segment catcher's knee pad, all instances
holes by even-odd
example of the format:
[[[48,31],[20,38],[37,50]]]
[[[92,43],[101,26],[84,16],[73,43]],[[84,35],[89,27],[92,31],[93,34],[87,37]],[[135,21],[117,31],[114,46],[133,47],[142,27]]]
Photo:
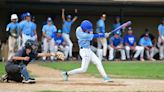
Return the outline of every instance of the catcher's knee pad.
[[[20,70],[20,66],[15,64],[9,64],[5,66],[5,67],[7,74],[7,80],[10,80],[18,82],[22,82],[23,78],[21,75]]]

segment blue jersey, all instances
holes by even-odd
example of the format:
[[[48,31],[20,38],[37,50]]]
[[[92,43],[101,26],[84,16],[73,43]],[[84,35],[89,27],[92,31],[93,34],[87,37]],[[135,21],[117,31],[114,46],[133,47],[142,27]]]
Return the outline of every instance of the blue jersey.
[[[64,38],[62,36],[58,37],[57,37],[55,33],[52,35],[52,37],[54,40],[55,44],[59,46],[62,45],[63,41],[64,43]]]
[[[120,23],[115,23],[117,24],[113,24],[113,30],[117,28],[122,24]],[[121,30],[122,29],[116,31],[120,34],[118,35],[121,35]]]
[[[13,32],[18,35],[19,33],[19,24],[18,23],[14,23],[12,22],[8,24],[6,28],[6,31],[9,31],[11,34]]]
[[[136,41],[136,39],[133,34],[129,35],[127,35],[129,34],[125,35],[124,40],[124,44],[126,44],[126,43],[131,46],[135,46],[134,45]]]
[[[55,25],[50,25],[50,26],[47,24],[43,26],[42,31],[43,32],[45,32],[46,36],[51,37],[52,37],[53,33],[57,31],[57,29]]]
[[[37,27],[36,23],[32,22],[34,26],[35,31],[37,28]],[[36,35],[34,33],[31,35]]]
[[[105,24],[104,20],[100,19],[98,20],[96,26],[97,24],[96,32],[99,33],[105,33]]]
[[[158,27],[158,30],[163,37],[164,35],[164,25],[160,24]]]
[[[84,32],[83,31],[81,27],[78,27],[76,30],[76,36],[78,40],[79,47],[86,48],[90,48],[90,42],[93,38],[94,36],[95,35]]]
[[[73,20],[69,21],[66,21],[65,19],[62,30],[64,34],[65,33],[69,34],[71,30],[71,26],[73,22]]]
[[[20,24],[20,28],[22,31],[22,33],[30,36],[34,36],[34,34],[36,30],[36,28],[33,22],[25,20],[26,21],[22,21]]]
[[[152,46],[152,42],[150,38],[146,39],[143,37],[142,37],[139,42],[139,45],[148,46]]]
[[[115,46],[116,47],[121,44],[123,44],[123,39],[121,37],[117,38],[115,38],[114,36],[110,38],[110,43],[108,44]]]

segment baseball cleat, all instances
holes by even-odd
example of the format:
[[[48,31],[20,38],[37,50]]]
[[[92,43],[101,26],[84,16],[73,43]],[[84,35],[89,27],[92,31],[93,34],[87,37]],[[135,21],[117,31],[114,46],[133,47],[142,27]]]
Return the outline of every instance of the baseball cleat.
[[[104,78],[104,82],[113,82],[109,77],[105,77],[107,78]]]
[[[68,76],[67,72],[62,72],[62,74],[64,81],[68,81]]]
[[[29,80],[24,80],[21,82],[27,84],[31,84],[35,83],[35,80],[27,79]]]

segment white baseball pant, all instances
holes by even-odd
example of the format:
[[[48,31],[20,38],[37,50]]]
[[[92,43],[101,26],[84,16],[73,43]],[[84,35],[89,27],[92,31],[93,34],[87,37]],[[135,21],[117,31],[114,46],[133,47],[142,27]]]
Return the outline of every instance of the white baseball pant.
[[[17,39],[18,49],[20,49],[22,44],[22,40],[20,36],[19,35]]]
[[[59,46],[55,46],[54,49],[55,53],[56,52],[60,50],[63,52],[64,52],[65,58],[66,60],[68,58],[69,48],[69,46],[65,46],[65,47],[61,45]]]
[[[136,53],[134,54],[134,58],[137,58],[140,54],[140,58],[143,58],[144,52],[144,47],[140,46],[135,46],[135,49]],[[125,46],[125,49],[127,58],[130,58],[130,46]]]
[[[147,58],[149,59],[153,58],[154,54],[154,48],[153,46],[150,50],[146,50],[145,48],[145,50]]]
[[[82,57],[82,61],[81,66],[80,68],[69,71],[68,70],[68,75],[82,73],[86,72],[90,63],[91,62],[96,65],[97,68],[100,73],[103,77],[104,78],[108,77],[107,76],[106,72],[105,71],[101,62],[95,54],[95,52],[94,54],[90,48],[82,48],[84,49],[80,49],[80,56]]]
[[[99,38],[97,39],[98,45],[98,49],[101,49],[102,45],[103,47],[103,56],[106,56],[107,52],[107,39],[105,38]]]
[[[159,36],[158,41],[159,49],[159,53],[160,59],[164,59],[164,36],[163,36],[160,38]],[[163,44],[161,44],[161,43],[163,39]]]
[[[12,56],[13,56],[15,52],[14,51],[16,47],[17,43],[17,39],[11,36],[9,36],[8,41],[9,50],[8,55],[8,60],[10,60]]]
[[[53,39],[49,40],[48,41],[45,37],[43,40],[43,51],[44,49],[43,53],[47,53],[49,50],[51,54],[52,53],[54,52],[54,40]],[[50,57],[52,61],[54,58],[53,56]],[[43,60],[46,60],[46,57],[43,57]]]
[[[114,56],[115,50],[117,50],[121,52],[121,60],[126,60],[125,50],[120,48],[120,49],[115,49],[111,47],[110,45],[109,47],[109,60],[113,60],[114,58]],[[119,48],[119,46],[116,47]]]
[[[28,35],[22,33],[22,38],[23,44],[22,42],[22,47],[25,46],[25,42],[30,39],[31,40],[36,41],[36,38],[38,37],[34,36],[32,37]]]
[[[62,37],[63,35],[64,39],[69,46],[69,57],[72,57],[72,52],[73,44],[70,38],[69,34],[63,33],[62,32]]]
[[[101,49],[99,49],[93,46],[90,47],[92,51],[96,53],[96,54],[100,60],[101,61],[102,61],[103,55],[103,50]]]

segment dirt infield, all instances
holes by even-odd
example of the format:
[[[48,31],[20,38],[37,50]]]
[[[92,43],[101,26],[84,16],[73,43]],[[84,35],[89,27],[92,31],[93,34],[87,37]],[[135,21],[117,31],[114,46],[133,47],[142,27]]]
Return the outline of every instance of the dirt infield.
[[[63,81],[61,75],[60,71],[44,67],[40,66],[36,64],[32,64],[28,67],[32,74],[36,76],[36,79],[37,83],[35,84],[31,84],[13,83],[0,83],[0,92],[29,92],[48,91],[69,91],[74,92],[85,91],[104,92],[145,92],[164,92],[164,80],[158,80],[140,79],[112,79],[115,81],[112,83],[103,83],[102,79],[100,78],[95,78],[95,77],[84,74],[77,75],[71,76],[67,82]]]

